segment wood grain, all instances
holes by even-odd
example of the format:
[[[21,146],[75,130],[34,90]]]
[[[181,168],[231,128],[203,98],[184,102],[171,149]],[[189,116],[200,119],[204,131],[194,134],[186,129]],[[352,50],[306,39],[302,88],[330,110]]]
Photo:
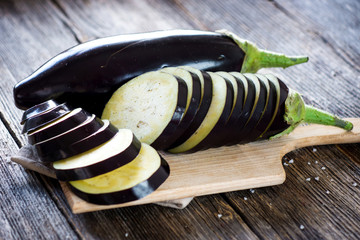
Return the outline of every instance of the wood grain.
[[[124,204],[103,206],[88,203],[79,198],[70,191],[65,183],[61,184],[70,205],[74,213],[80,213],[127,206],[137,205],[212,194],[281,184],[285,181],[285,172],[282,166],[281,159],[287,153],[296,149],[308,146],[317,145],[352,143],[360,142],[360,119],[349,119],[354,124],[354,128],[351,132],[347,132],[341,129],[327,126],[311,125],[300,126],[293,132],[287,136],[269,141],[265,140],[242,145],[212,149],[189,154],[175,154],[161,153],[168,162],[170,166],[171,172],[170,176],[164,184],[156,191],[150,195],[142,199]]]
[[[2,0],[0,4],[0,74],[0,115],[3,126],[1,133],[2,142],[0,156],[3,162],[14,151],[26,142],[20,131],[19,120],[22,112],[14,106],[12,99],[12,86],[56,54],[76,44],[87,40],[116,34],[178,28],[211,30],[226,28],[257,43],[260,47],[291,54],[305,54],[310,56],[309,63],[286,69],[269,69],[265,71],[277,74],[293,88],[303,93],[308,103],[345,117],[360,117],[359,44],[359,16],[360,2],[352,0],[315,1],[238,1],[234,0],[214,1],[175,0],[171,1],[158,0],[144,1],[106,1],[84,0],[71,1],[55,0]],[[9,170],[6,163],[0,165],[2,189],[5,199],[1,205],[1,218],[0,238],[35,239],[64,239],[68,238],[91,239],[283,239],[357,239],[359,230],[357,224],[360,220],[359,202],[360,144],[316,146],[317,151],[313,153],[313,147],[296,150],[286,155],[283,161],[287,178],[283,185],[256,189],[255,193],[245,190],[196,198],[187,209],[181,211],[148,205],[79,214],[72,214],[58,182],[18,169]],[[19,181],[30,195],[20,195],[16,186],[10,190],[4,185],[13,186]],[[30,213],[21,207],[25,201],[30,209],[37,209]],[[287,162],[291,159],[295,160],[292,165]],[[55,221],[57,227],[48,225]],[[320,175],[319,182],[313,179]],[[312,180],[307,182],[309,176]]]

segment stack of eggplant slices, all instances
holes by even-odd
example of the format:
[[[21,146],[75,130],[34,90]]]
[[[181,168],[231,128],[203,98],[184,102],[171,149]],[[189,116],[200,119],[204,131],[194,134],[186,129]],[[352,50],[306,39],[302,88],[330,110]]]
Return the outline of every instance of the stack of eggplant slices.
[[[78,196],[88,202],[103,205],[118,204],[141,199],[154,191],[169,177],[170,171],[169,166],[154,148],[145,143],[141,143],[129,129],[118,129],[107,120],[102,120],[80,108],[73,108],[64,103],[60,104],[52,99],[32,107],[25,111],[22,118],[23,132],[27,135],[29,143],[33,145],[41,161],[46,162],[51,162],[59,180],[67,182],[71,190]]]

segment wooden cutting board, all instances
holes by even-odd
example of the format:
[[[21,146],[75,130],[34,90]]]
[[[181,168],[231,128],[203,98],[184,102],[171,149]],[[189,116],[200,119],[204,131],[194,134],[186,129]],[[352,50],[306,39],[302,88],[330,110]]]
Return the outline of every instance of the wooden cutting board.
[[[280,184],[284,182],[286,177],[284,169],[282,165],[282,157],[287,153],[296,149],[308,146],[347,143],[356,143],[360,142],[360,118],[348,119],[354,124],[354,128],[351,132],[347,132],[339,128],[329,126],[311,125],[304,125],[297,128],[290,135],[279,138],[280,139],[258,141],[243,145],[238,145],[207,150],[189,154],[177,154],[161,153],[170,165],[171,173],[169,177],[163,185],[153,193],[142,199],[124,204],[110,205],[105,206],[92,204],[86,202],[74,195],[69,189],[65,183],[60,183],[71,208],[74,213],[81,213],[128,206],[152,203],[231,191],[262,187]]]

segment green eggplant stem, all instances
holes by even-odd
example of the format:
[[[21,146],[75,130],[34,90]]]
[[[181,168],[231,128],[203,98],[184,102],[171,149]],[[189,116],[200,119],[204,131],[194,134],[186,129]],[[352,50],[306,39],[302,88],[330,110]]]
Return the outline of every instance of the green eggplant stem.
[[[307,62],[309,57],[303,56],[289,56],[282,54],[260,49],[253,43],[247,40],[242,39],[235,34],[227,30],[218,30],[218,32],[227,36],[234,40],[235,43],[245,52],[245,56],[241,71],[243,73],[256,73],[259,69],[263,68],[280,67],[284,68],[298,64]]]
[[[324,125],[328,125],[338,127],[343,129],[349,131],[353,129],[353,124],[350,122],[342,119],[332,114],[316,108],[305,104],[300,94],[290,89],[289,94],[285,102],[285,109],[284,120],[290,125],[289,128],[280,133],[276,135],[271,137],[271,139],[280,137],[288,134],[294,130],[300,123],[312,123]]]

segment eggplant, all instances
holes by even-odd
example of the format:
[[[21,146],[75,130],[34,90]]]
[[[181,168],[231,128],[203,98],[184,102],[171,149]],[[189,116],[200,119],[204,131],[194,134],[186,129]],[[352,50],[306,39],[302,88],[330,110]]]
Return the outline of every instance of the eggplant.
[[[24,123],[23,129],[22,133],[27,133],[33,131],[67,114],[71,111],[71,108],[66,104],[64,103],[57,106],[56,106],[50,110],[46,111],[44,111],[40,114],[38,114],[35,116],[28,118]]]
[[[151,145],[158,149],[166,149],[172,142],[175,131],[185,113],[188,97],[188,91],[187,86],[184,80],[167,73],[159,72],[150,72],[135,78],[118,89],[113,95],[107,104],[102,115],[102,119],[109,119],[117,128],[127,128],[131,129],[140,141]]]
[[[85,121],[85,122],[79,125],[74,128],[52,138],[46,140],[42,142],[39,142],[34,145],[40,159],[45,162],[53,162],[62,159],[70,157],[80,153],[69,148],[69,146],[95,133],[101,129],[106,129],[107,125],[104,125],[104,122],[98,118],[94,114]],[[109,124],[109,122],[106,123]]]
[[[80,108],[76,108],[67,114],[39,128],[34,131],[29,132],[27,135],[29,144],[33,144],[47,140],[73,128],[82,123],[92,115]]]
[[[215,77],[216,76],[222,78],[226,85],[226,91],[224,95],[225,97],[225,103],[223,108],[219,113],[221,114],[215,125],[210,130],[210,132],[206,134],[206,135],[195,148],[191,148],[193,152],[194,151],[203,150],[216,145],[218,141],[218,137],[222,134],[232,112],[234,105],[234,96],[235,92],[232,83],[229,79],[215,73],[209,75],[213,77]],[[201,131],[200,128],[199,131]],[[170,150],[173,151],[175,150]]]
[[[66,101],[76,107],[81,107],[90,112],[100,116],[104,106],[116,89],[131,79],[146,72],[158,70],[165,67],[174,66],[190,66],[209,71],[230,71],[255,72],[262,67],[287,67],[308,61],[307,57],[287,56],[258,49],[253,43],[242,39],[228,31],[213,32],[190,30],[169,30],[145,33],[124,35],[102,38],[77,45],[55,56],[27,77],[14,86],[14,98],[16,106],[21,109],[27,109],[48,99],[56,99],[61,102]]]
[[[316,123],[336,126],[348,130],[352,130],[352,124],[333,115],[314,108],[305,104],[298,92],[288,89],[284,83],[273,75],[267,75],[232,72],[228,73],[224,72],[218,73],[206,72],[212,84],[212,95],[207,96],[203,95],[200,103],[199,110],[204,101],[211,102],[207,112],[203,112],[198,118],[202,120],[198,128],[187,133],[188,137],[180,144],[174,147],[170,147],[166,150],[172,153],[179,153],[226,145],[247,143],[258,139],[281,136],[290,132],[301,122]],[[105,108],[107,112],[115,113],[108,119],[112,121],[121,118],[132,119],[126,123],[120,120],[122,128],[129,128],[135,131],[137,126],[133,124],[150,117],[141,114],[141,109],[135,113],[130,107],[135,98],[138,106],[149,102],[148,98],[155,98],[150,94],[143,91],[139,94],[135,93],[143,85],[151,86],[155,83],[153,77],[147,78],[145,73],[141,77],[141,85],[132,80],[118,90],[125,99],[119,100],[119,96],[111,100]],[[159,101],[149,103],[152,108],[161,108],[166,111],[167,107],[163,108]],[[152,133],[160,132],[154,123],[149,135],[153,136],[160,135]],[[160,115],[156,113],[151,120],[155,122],[163,122]],[[172,86],[163,86],[168,89],[162,91],[174,94]],[[180,138],[175,134],[168,138],[173,142],[174,136],[178,137],[175,144]],[[143,132],[136,132],[140,140],[144,134]],[[164,77],[171,79],[175,76],[170,74]],[[132,88],[124,88],[129,84],[133,84]],[[198,70],[197,74],[205,76],[202,72]],[[173,69],[169,72],[175,73],[177,69]],[[124,108],[123,101],[128,101]],[[173,115],[171,110],[168,115]],[[162,139],[166,142],[166,136]],[[158,140],[152,138],[153,142]]]
[[[20,124],[22,124],[22,125],[30,118],[36,117],[37,116],[54,108],[60,104],[56,101],[52,99],[49,100],[41,103],[40,103],[28,109],[23,113],[22,118]]]
[[[229,117],[222,131],[219,131],[213,144],[213,147],[224,146],[222,145],[228,144],[230,137],[233,133],[237,122],[243,112],[244,105],[248,90],[248,83],[244,77],[236,78],[232,75],[226,72],[216,72],[216,74],[220,75],[225,78],[229,80],[232,84],[234,92],[234,97],[233,106]]]
[[[110,172],[88,179],[73,181],[68,182],[70,188],[74,194],[86,201],[95,204],[104,205],[119,204],[140,199],[152,193],[167,179],[170,173],[170,169],[168,163],[150,146],[143,143],[138,155],[134,160],[127,164]]]
[[[55,170],[57,178],[61,181],[72,181],[85,179],[95,177],[99,175],[104,174],[127,164],[134,160],[139,153],[141,145],[140,142],[129,129],[120,129],[113,138],[106,142],[78,155],[54,162],[53,167]]]
[[[213,86],[212,81],[210,76],[207,72],[201,71],[191,67],[180,67],[192,73],[197,75],[200,80],[201,88],[201,97],[200,104],[196,112],[194,117],[189,125],[176,140],[169,148],[173,148],[182,144],[189,138],[192,136],[202,123],[210,107],[212,99],[213,90]]]

